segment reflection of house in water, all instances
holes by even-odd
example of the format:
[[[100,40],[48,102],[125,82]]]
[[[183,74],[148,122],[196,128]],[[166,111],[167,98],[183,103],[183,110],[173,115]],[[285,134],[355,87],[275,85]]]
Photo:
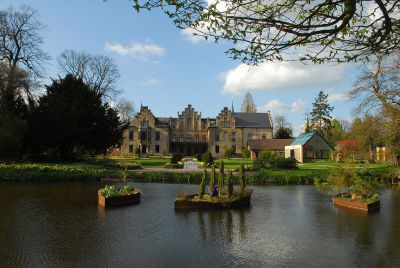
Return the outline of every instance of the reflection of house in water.
[[[304,133],[300,135],[289,145],[285,147],[285,158],[291,158],[295,159],[301,163],[311,159],[329,159],[330,155],[330,151],[334,149],[325,139],[316,132],[307,132],[309,133]]]

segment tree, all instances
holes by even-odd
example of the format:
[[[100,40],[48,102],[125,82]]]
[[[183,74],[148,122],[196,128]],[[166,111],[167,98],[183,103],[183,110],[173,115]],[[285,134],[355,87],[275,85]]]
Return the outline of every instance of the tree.
[[[341,140],[346,139],[348,134],[349,128],[349,124],[347,121],[343,120],[339,120],[335,118],[331,122],[331,127],[332,127],[331,131],[331,135],[329,140],[328,140],[331,144],[335,144],[337,141]]]
[[[120,121],[117,111],[109,106],[107,103],[103,104],[100,95],[94,92],[80,79],[76,79],[72,75],[68,75],[59,81],[53,80],[52,84],[46,87],[47,93],[39,98],[37,106],[33,108],[28,122],[30,153],[35,154],[46,154],[56,158],[64,159],[72,159],[84,153],[95,154],[102,153],[106,153],[109,148],[119,146],[123,138],[123,132],[128,125]]]
[[[394,54],[389,57],[385,57],[379,54],[377,55],[373,64],[373,69],[369,69],[367,66],[359,77],[351,91],[352,98],[361,100],[357,111],[381,113],[386,119],[387,125],[387,131],[389,144],[395,163],[400,164],[400,86],[400,52],[399,50]]]
[[[46,28],[43,25],[38,19],[38,12],[26,6],[16,10],[11,7],[5,10],[0,10],[0,62],[2,66],[1,71],[1,82],[7,81],[7,87],[3,90],[12,90],[16,96],[24,95],[32,98],[34,89],[38,86],[38,79],[42,77],[44,64],[49,58],[48,54],[44,52],[41,47],[43,43],[43,38],[40,33]]]
[[[293,133],[292,129],[290,125],[287,121],[285,117],[281,115],[277,115],[279,116],[275,116],[274,120],[275,122],[275,129],[274,138],[277,139],[289,139],[293,137]]]
[[[244,97],[241,108],[241,112],[257,112],[256,105],[254,103],[252,96],[249,92],[247,92]]]
[[[125,99],[120,99],[115,107],[118,112],[120,117],[122,121],[129,122],[134,118],[136,112],[134,106],[133,102],[129,101]]]
[[[36,11],[28,7],[23,7],[17,10],[10,8],[4,10],[0,10],[0,156],[14,158],[20,155],[27,123],[28,107],[26,100],[32,102],[34,95],[34,91],[38,86],[38,82],[42,75],[44,63],[50,58],[42,49],[43,39],[40,33],[44,28],[38,19],[38,15]]]
[[[113,99],[119,94],[119,90],[115,87],[120,75],[118,68],[112,59],[103,55],[94,55],[84,52],[79,52],[72,50],[66,50],[58,57],[58,65],[62,72],[66,74],[72,74],[75,78],[80,79],[99,95]]]
[[[133,5],[136,11],[160,8],[169,16],[177,27],[181,29],[190,28],[194,30],[195,34],[217,42],[221,39],[231,40],[232,46],[227,52],[234,59],[239,58],[248,63],[255,64],[264,61],[293,59],[318,63],[330,61],[337,62],[345,62],[361,60],[367,60],[373,53],[378,52],[389,54],[400,44],[399,1],[392,1],[342,0],[302,1],[284,0],[280,1],[224,0],[202,1],[180,0],[171,1],[167,0],[133,0]]]
[[[331,135],[332,121],[331,123],[332,117],[330,114],[334,108],[329,105],[328,100],[328,94],[326,94],[322,91],[320,91],[314,103],[312,103],[313,107],[311,113],[310,112],[311,119],[310,121],[312,130],[317,132],[328,140]]]

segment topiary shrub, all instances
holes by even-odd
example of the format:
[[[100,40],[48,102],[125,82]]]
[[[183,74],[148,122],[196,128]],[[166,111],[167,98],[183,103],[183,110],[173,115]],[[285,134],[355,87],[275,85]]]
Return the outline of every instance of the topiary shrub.
[[[228,170],[227,176],[228,192],[228,197],[231,198],[233,194],[233,186],[232,171],[230,170]]]
[[[214,196],[215,179],[215,168],[216,167],[212,166],[211,171],[209,185],[209,190],[210,196]]]
[[[207,180],[207,171],[205,168],[203,171],[202,179],[198,189],[198,196],[201,200],[202,199],[205,192],[205,187]]]
[[[250,150],[247,148],[243,148],[242,153],[242,157],[243,159],[247,159],[250,158]]]

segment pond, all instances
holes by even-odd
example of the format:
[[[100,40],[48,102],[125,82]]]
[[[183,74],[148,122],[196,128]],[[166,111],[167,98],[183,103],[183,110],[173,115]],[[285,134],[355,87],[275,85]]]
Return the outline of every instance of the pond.
[[[0,188],[0,267],[58,267],[95,267],[99,266],[122,267],[258,267],[383,267],[400,267],[400,189],[381,188],[381,211],[368,214],[335,208],[328,197],[316,191],[313,186],[255,186],[251,208],[237,211],[185,212],[175,212],[173,203],[176,193],[196,191],[197,185],[135,183],[143,191],[142,204],[105,210],[97,206],[96,191],[102,185],[98,183],[23,183],[11,184],[1,183]]]

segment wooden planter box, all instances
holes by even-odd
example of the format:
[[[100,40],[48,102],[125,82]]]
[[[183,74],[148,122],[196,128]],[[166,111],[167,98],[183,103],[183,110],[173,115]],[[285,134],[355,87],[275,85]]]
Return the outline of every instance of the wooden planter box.
[[[238,209],[244,207],[246,207],[250,205],[252,190],[246,192],[243,196],[238,199],[232,200],[226,200],[215,202],[199,201],[195,201],[194,198],[197,194],[192,195],[188,195],[185,199],[175,199],[175,210],[201,210],[224,209]]]
[[[115,206],[120,206],[132,204],[140,203],[141,199],[141,197],[140,192],[135,192],[133,193],[128,195],[118,196],[109,197],[105,197],[99,194],[98,197],[98,201],[99,205],[106,207]]]
[[[378,200],[372,203],[366,203],[355,201],[348,199],[342,198],[338,196],[337,196],[333,198],[333,203],[337,206],[344,207],[352,209],[355,209],[367,212],[378,210],[380,209],[380,200]]]

